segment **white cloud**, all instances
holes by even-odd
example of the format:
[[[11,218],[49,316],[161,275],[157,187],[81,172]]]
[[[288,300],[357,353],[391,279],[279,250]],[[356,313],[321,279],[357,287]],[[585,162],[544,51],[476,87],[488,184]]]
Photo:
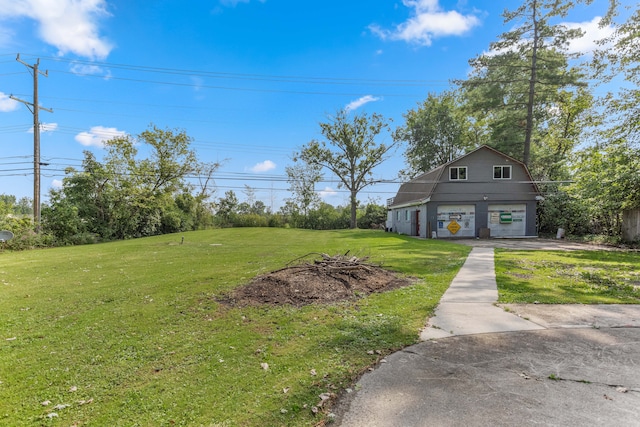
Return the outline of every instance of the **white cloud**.
[[[122,137],[126,136],[126,132],[118,130],[115,128],[109,128],[101,126],[93,126],[89,132],[82,132],[75,136],[75,140],[85,146],[92,146],[102,148],[104,147],[106,141],[118,137]]]
[[[5,46],[9,45],[10,41],[13,39],[14,35],[13,31],[8,28],[4,28],[0,27],[0,46]]]
[[[254,173],[259,173],[266,172],[272,170],[276,168],[276,164],[270,160],[266,160],[263,162],[261,162],[255,165],[249,170]]]
[[[384,40],[399,40],[426,46],[430,46],[434,38],[448,36],[461,36],[480,24],[479,17],[470,14],[464,15],[456,11],[446,11],[441,8],[438,0],[403,0],[403,5],[413,9],[412,16],[406,21],[396,26],[394,30],[384,29],[377,25],[373,24],[369,26],[370,30]]]
[[[92,59],[103,59],[107,57],[113,47],[107,40],[100,36],[98,29],[99,18],[110,16],[106,9],[106,0],[0,0],[0,18],[14,18],[27,17],[37,22],[39,35],[45,42],[58,48],[61,55],[69,52]]]
[[[220,4],[227,7],[235,7],[237,4],[242,3],[250,3],[251,0],[220,0]],[[265,3],[267,1],[265,0],[257,0],[261,3]]]
[[[612,26],[608,26],[600,28],[601,17],[595,17],[590,21],[575,23],[562,22],[562,25],[569,29],[581,29],[584,33],[582,37],[576,39],[570,40],[566,52],[570,54],[581,54],[591,56],[596,49],[601,49],[604,47],[597,44],[598,41],[609,37],[613,35],[615,30]],[[505,53],[513,50],[517,50],[519,46],[497,50],[484,51],[483,55],[493,56]],[[528,40],[522,40],[518,43],[524,45]]]
[[[40,123],[40,132],[42,133],[55,131],[58,127],[58,123]],[[30,127],[26,132],[33,133],[33,127]]]
[[[51,183],[51,187],[55,189],[59,189],[62,188],[63,184],[62,180],[54,179]]]
[[[576,53],[591,54],[600,47],[597,43],[598,40],[602,40],[613,35],[615,30],[611,25],[604,27],[600,27],[601,17],[594,17],[591,21],[576,23],[563,23],[563,25],[570,29],[579,29],[583,30],[584,34],[582,37],[570,41],[568,49],[568,53]]]
[[[19,106],[19,102],[16,101],[10,98],[9,96],[2,92],[0,92],[0,112],[8,112],[12,111],[17,110]]]
[[[349,103],[345,108],[346,111],[352,111],[370,102],[375,102],[381,100],[381,98],[372,96],[373,95],[367,95],[360,98]]]
[[[335,190],[330,187],[325,187],[324,189],[318,192],[319,197],[323,200],[327,198],[336,196],[338,194],[336,190]]]
[[[70,67],[70,71],[76,75],[85,76],[89,75],[90,76],[99,75],[97,76],[103,75],[105,79],[109,79],[111,76],[110,70],[106,70],[101,67],[94,65],[86,64],[82,64],[75,62],[73,62]]]
[[[41,122],[40,127],[41,132],[52,132],[58,129],[58,124],[56,123],[42,123]]]
[[[202,89],[205,83],[203,78],[196,76],[190,76],[191,83],[195,92],[200,92]]]

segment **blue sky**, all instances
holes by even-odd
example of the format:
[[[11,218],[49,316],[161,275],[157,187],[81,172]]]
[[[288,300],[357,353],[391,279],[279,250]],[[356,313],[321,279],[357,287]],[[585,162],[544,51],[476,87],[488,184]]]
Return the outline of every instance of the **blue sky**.
[[[152,124],[162,128],[183,129],[194,139],[193,147],[202,161],[223,161],[216,179],[218,198],[231,188],[243,201],[245,184],[255,189],[257,198],[276,211],[288,195],[285,167],[292,164],[291,155],[310,140],[321,138],[318,124],[343,107],[359,113],[378,113],[393,120],[393,127],[403,124],[403,114],[425,99],[428,93],[449,89],[451,79],[464,78],[469,70],[468,60],[483,52],[506,30],[501,14],[505,8],[514,8],[519,2],[503,0],[334,0],[312,1],[270,0],[167,0],[145,1],[117,0],[0,0],[0,193],[33,197],[33,118],[26,106],[10,99],[10,95],[32,102],[33,80],[28,68],[16,60],[16,55],[31,66],[40,58],[40,69],[49,73],[39,78],[39,103],[55,112],[40,111],[41,140],[42,182],[42,197],[46,201],[48,190],[61,182],[66,166],[80,167],[84,149],[101,156],[103,139],[124,134],[138,135]],[[397,172],[404,167],[402,146],[392,158],[375,170],[374,178],[392,183],[372,186],[360,193],[360,200],[383,202],[398,190]],[[597,28],[597,17],[603,15],[608,1],[596,0],[591,6],[578,8],[563,22],[583,28],[588,34],[575,47],[583,51],[593,49],[593,41],[611,30]],[[348,194],[338,189],[337,180],[328,173],[317,188],[327,203],[347,205]],[[392,143],[389,135],[381,135],[379,142]]]

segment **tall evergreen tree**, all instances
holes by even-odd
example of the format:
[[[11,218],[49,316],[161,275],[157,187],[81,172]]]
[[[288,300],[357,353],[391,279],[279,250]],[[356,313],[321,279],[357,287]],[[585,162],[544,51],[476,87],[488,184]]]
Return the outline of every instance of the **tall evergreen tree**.
[[[502,34],[498,41],[491,43],[490,52],[479,56],[470,61],[473,70],[468,80],[458,81],[463,89],[468,109],[485,127],[492,145],[529,165],[531,158],[531,147],[537,130],[548,120],[551,109],[563,90],[571,90],[585,85],[585,76],[577,68],[569,66],[569,59],[576,56],[567,54],[568,42],[583,35],[582,30],[569,28],[553,21],[566,16],[576,3],[588,3],[592,1],[526,0],[517,9],[503,13],[505,24],[515,24],[513,29]]]

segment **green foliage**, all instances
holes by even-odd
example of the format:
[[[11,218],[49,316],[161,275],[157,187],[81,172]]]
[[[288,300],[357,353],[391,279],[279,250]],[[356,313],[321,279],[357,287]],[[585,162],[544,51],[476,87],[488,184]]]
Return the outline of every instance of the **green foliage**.
[[[0,249],[15,250],[21,250],[30,249],[48,246],[50,242],[49,236],[36,234],[34,231],[34,226],[32,216],[28,215],[30,208],[28,208],[29,199],[25,198],[16,201],[16,197],[12,195],[0,194],[0,230],[6,230],[11,232],[15,236],[10,240],[0,244]]]
[[[0,376],[0,424],[14,426],[41,425],[160,426],[164,425],[311,426],[329,422],[326,413],[312,414],[322,392],[337,393],[352,386],[359,375],[385,355],[418,341],[418,333],[468,254],[470,248],[440,241],[424,241],[382,232],[364,231],[319,232],[307,230],[261,229],[244,228],[190,232],[81,247],[68,247],[16,253],[0,252],[0,274],[2,278]],[[310,252],[343,253],[348,250],[369,255],[373,261],[418,278],[416,285],[350,302],[302,307],[235,307],[219,302],[222,297],[259,274],[282,267],[291,260]],[[46,416],[54,412],[59,415],[53,420]],[[366,353],[378,349],[381,355]]]
[[[307,216],[306,222],[307,228],[318,230],[334,230],[350,228],[350,212],[349,208],[335,207],[322,201],[316,209],[311,210]]]
[[[365,229],[384,229],[386,224],[387,216],[387,208],[383,206],[378,205],[374,203],[368,203],[364,208],[359,210],[360,215],[358,219],[358,223],[360,228]]]
[[[590,147],[581,151],[575,166],[575,184],[570,188],[586,204],[591,220],[591,229],[593,233],[600,233],[619,236],[621,232],[621,214],[624,209],[640,208],[640,148],[635,148],[623,142],[615,142],[602,147]]]
[[[290,187],[289,187],[292,197],[284,202],[290,202],[291,210],[304,216],[308,214],[309,210],[317,206],[320,202],[320,197],[315,190],[315,185],[322,179],[321,168],[318,164],[301,162],[295,162],[293,166],[287,166],[285,169]]]
[[[20,216],[29,215],[33,215],[32,200],[26,197],[23,197],[16,201],[16,196],[12,195],[4,194],[0,194],[0,215],[4,215],[9,214]]]
[[[17,251],[46,247],[51,245],[51,237],[45,234],[38,234],[34,232],[34,225],[31,217],[17,217],[0,215],[0,230],[6,230],[10,231],[15,235],[12,239],[4,243],[0,243],[1,250],[19,250]]]
[[[239,202],[235,193],[233,190],[228,190],[223,198],[219,199],[216,205],[216,221],[219,226],[225,227],[232,226],[235,218],[238,214],[238,210]]]
[[[350,120],[348,111],[340,110],[332,120],[320,124],[321,132],[327,141],[312,140],[293,159],[300,159],[309,165],[316,165],[326,168],[338,177],[341,187],[346,188],[350,193],[350,228],[357,228],[357,193],[374,182],[371,178],[373,169],[387,159],[389,151],[395,146],[395,142],[389,145],[376,143],[376,139],[381,132],[389,130],[388,122],[380,114],[354,114]]]
[[[566,187],[556,184],[548,184],[541,187],[544,196],[544,200],[538,204],[539,232],[543,234],[555,234],[559,228],[564,229],[567,235],[580,236],[590,232],[589,208],[583,200],[569,192]]]
[[[640,36],[640,10],[636,7],[626,21],[621,23],[613,22],[617,11],[613,7],[606,18],[605,24],[615,24],[615,33],[610,37],[601,42],[606,47],[597,52],[592,64],[595,71],[594,79],[607,82],[621,77],[628,83],[619,86],[619,91],[615,94],[611,94],[604,99],[605,109],[609,112],[615,112],[616,114],[609,114],[609,119],[613,120],[612,131],[615,139],[625,140],[636,145],[640,144]]]
[[[460,156],[475,146],[476,141],[469,136],[472,125],[464,114],[455,93],[446,91],[438,95],[430,93],[425,101],[415,110],[411,110],[404,114],[405,122],[404,126],[397,128],[394,134],[395,141],[403,141],[408,145],[404,155],[409,169],[401,173],[411,179],[419,174],[427,172],[435,167],[448,162]]]
[[[206,184],[202,186],[198,195],[192,195],[186,180],[191,174],[205,170],[211,175],[215,169],[212,165],[204,166],[197,163],[195,153],[189,149],[191,140],[184,132],[165,130],[154,127],[143,132],[135,139],[129,136],[115,138],[107,142],[104,161],[98,161],[92,153],[86,151],[81,171],[68,168],[61,190],[52,190],[50,197],[50,206],[44,209],[42,214],[43,230],[54,236],[58,244],[74,243],[79,239],[84,241],[89,234],[103,240],[123,239],[198,229],[210,224],[210,214],[204,204],[207,195]],[[147,153],[146,157],[139,155],[141,151]]]
[[[554,18],[564,18],[576,2],[560,2],[553,0],[526,0],[513,11],[504,11],[505,23],[514,23],[513,29],[501,35],[498,41],[491,43],[491,54],[483,54],[469,62],[474,69],[469,79],[458,82],[462,87],[468,110],[475,117],[477,122],[486,132],[486,143],[511,156],[530,165],[533,142],[539,142],[539,136],[549,124],[557,110],[556,105],[562,102],[562,90],[585,86],[584,76],[577,68],[568,66],[570,57],[565,49],[571,39],[581,36],[581,30],[569,29],[565,25],[551,23]]]

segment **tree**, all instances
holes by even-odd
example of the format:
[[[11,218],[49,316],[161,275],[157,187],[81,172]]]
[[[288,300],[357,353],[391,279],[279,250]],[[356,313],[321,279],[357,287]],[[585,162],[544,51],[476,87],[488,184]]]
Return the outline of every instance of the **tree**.
[[[615,31],[612,36],[602,41],[605,48],[597,52],[593,62],[596,72],[594,78],[608,82],[617,77],[622,76],[627,84],[622,86],[617,94],[610,94],[605,99],[605,109],[609,112],[609,116],[614,118],[614,123],[612,127],[612,136],[614,140],[625,140],[636,145],[640,143],[640,36],[640,9],[636,8],[625,23],[615,24]],[[613,8],[603,24],[611,23],[616,12]]]
[[[526,165],[530,164],[532,143],[536,130],[546,120],[550,105],[555,101],[560,90],[585,86],[584,75],[576,68],[569,67],[568,60],[578,55],[568,55],[567,48],[569,41],[582,35],[582,30],[569,29],[563,25],[550,23],[554,18],[564,18],[576,3],[591,3],[591,1],[526,0],[516,10],[504,12],[505,23],[515,23],[513,29],[502,34],[498,41],[491,43],[491,53],[481,55],[470,61],[474,71],[468,80],[457,82],[462,86],[469,109],[482,116],[478,119],[484,122],[491,136],[491,140],[499,150],[522,160]]]
[[[468,130],[472,126],[463,113],[454,93],[446,91],[438,95],[430,93],[425,101],[415,110],[411,110],[404,114],[405,124],[394,131],[394,140],[406,142],[407,146],[405,154],[408,170],[403,171],[402,175],[412,178],[421,173],[427,172],[437,166],[448,162],[458,157],[474,146],[475,141],[469,138]]]
[[[217,208],[216,215],[223,226],[228,226],[232,224],[234,218],[238,212],[239,203],[236,195],[233,190],[228,190],[223,198],[220,198],[217,204]]]
[[[315,190],[315,185],[322,179],[321,168],[318,164],[314,164],[302,162],[295,162],[293,166],[287,166],[285,170],[289,184],[289,191],[293,194],[291,198],[286,200],[291,202],[291,206],[295,207],[297,213],[307,216],[311,208],[318,206],[321,200],[319,195]]]
[[[595,110],[593,97],[587,89],[581,88],[575,91],[559,91],[553,102],[549,104],[548,116],[544,126],[538,129],[538,143],[532,147],[532,158],[529,169],[536,180],[548,183],[553,186],[555,181],[566,181],[571,179],[571,172],[569,166],[571,157],[576,147],[583,142],[586,136],[597,131],[597,127],[601,124],[601,119]]]
[[[581,151],[575,166],[575,183],[572,187],[572,191],[576,192],[589,208],[595,232],[613,235],[620,235],[621,212],[626,209],[640,209],[640,148],[635,148],[624,141],[611,142],[603,147],[589,147]]]
[[[61,190],[52,192],[52,203],[43,222],[52,229],[69,231],[78,227],[65,227],[59,222],[76,214],[82,225],[80,232],[94,233],[107,240],[146,236],[168,232],[181,231],[193,226],[193,221],[185,219],[185,214],[176,204],[175,197],[189,190],[188,177],[195,173],[198,164],[195,154],[189,147],[191,140],[184,131],[163,130],[155,127],[143,132],[136,138],[130,136],[118,137],[106,142],[104,160],[99,162],[91,152],[85,152],[82,170],[68,169]],[[141,150],[148,153],[147,157],[139,156]],[[59,211],[65,215],[55,214]]]
[[[370,117],[366,114],[356,114],[350,119],[347,110],[341,110],[328,122],[320,123],[321,132],[327,141],[311,140],[294,158],[299,158],[309,164],[325,167],[337,176],[340,182],[339,186],[347,189],[350,193],[350,225],[352,229],[357,227],[357,194],[364,188],[374,183],[371,178],[373,169],[385,160],[390,150],[395,146],[395,142],[389,145],[383,143],[377,144],[375,140],[382,131],[390,131],[388,123],[381,115],[373,113]]]

